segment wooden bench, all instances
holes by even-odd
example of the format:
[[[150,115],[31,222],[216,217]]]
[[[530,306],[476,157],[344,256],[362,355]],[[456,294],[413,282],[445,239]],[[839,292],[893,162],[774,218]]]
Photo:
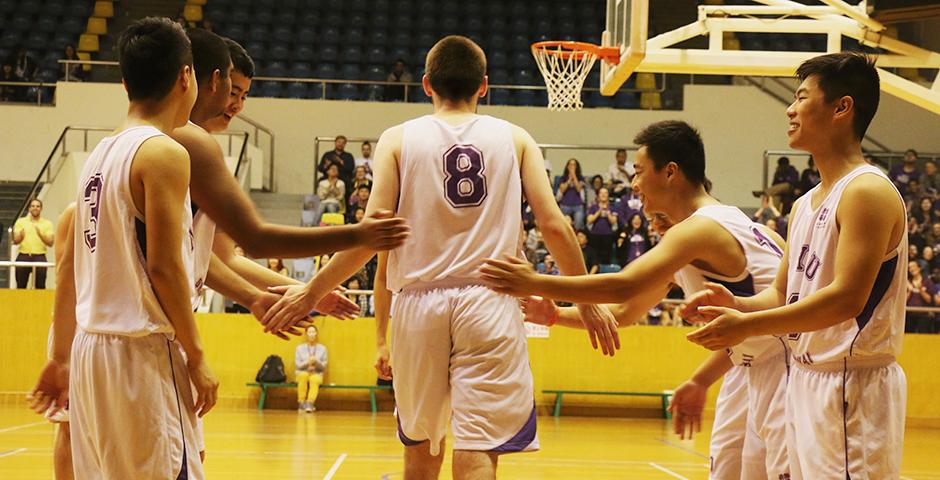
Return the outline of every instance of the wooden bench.
[[[360,390],[369,390],[370,396],[371,409],[372,413],[376,413],[377,409],[376,390],[391,390],[391,387],[387,385],[351,385],[321,384],[320,389],[337,389]],[[250,382],[245,385],[251,387],[261,387],[261,392],[258,403],[258,410],[263,410],[267,397],[268,389],[273,388],[297,388],[297,382],[274,383],[254,382]]]
[[[659,397],[661,400],[662,418],[669,418],[668,412],[669,400],[673,393],[672,391],[654,392],[626,392],[604,391],[561,390],[543,390],[543,394],[556,394],[553,413],[553,417],[559,417],[561,414],[562,403],[564,394],[587,395],[625,396]]]

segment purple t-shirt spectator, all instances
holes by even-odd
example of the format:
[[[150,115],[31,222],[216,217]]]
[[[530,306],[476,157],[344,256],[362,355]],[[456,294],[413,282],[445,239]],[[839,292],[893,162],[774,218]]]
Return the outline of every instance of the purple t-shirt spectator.
[[[629,194],[623,196],[614,206],[614,211],[618,213],[618,221],[624,229],[628,229],[628,223],[635,213],[643,216],[642,209],[642,202],[638,196],[631,191]]]
[[[931,306],[931,303],[924,300],[919,291],[915,288],[908,299],[906,305],[909,306],[922,307]],[[926,275],[922,275],[922,283],[928,294],[932,297],[937,293],[936,287],[929,277]]]
[[[889,171],[889,177],[896,185],[902,194],[906,194],[907,187],[911,180],[916,180],[920,178],[921,174],[920,170],[916,167],[911,171],[905,171],[903,162],[899,164],[894,164]]]
[[[650,243],[649,240],[642,230],[639,230],[627,235],[625,241],[627,248],[626,263],[629,263],[648,251]]]
[[[791,164],[781,170],[779,168],[775,171],[773,179],[773,184],[788,183],[793,186],[795,186],[799,183],[800,176],[799,172]]]
[[[596,235],[609,235],[613,233],[613,226],[606,215],[602,214],[597,217],[590,228],[590,233]],[[597,204],[593,204],[588,211],[588,216],[592,215],[599,211],[601,207]],[[606,209],[613,212],[613,205],[608,203]]]

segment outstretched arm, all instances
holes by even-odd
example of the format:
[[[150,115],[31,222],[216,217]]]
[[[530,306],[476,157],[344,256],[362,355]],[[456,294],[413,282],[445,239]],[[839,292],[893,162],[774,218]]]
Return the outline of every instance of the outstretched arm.
[[[552,300],[539,297],[528,297],[523,303],[523,308],[528,322],[551,326],[556,325],[572,328],[581,329],[585,328],[578,309],[574,307],[558,307]],[[669,290],[668,285],[661,288],[650,288],[621,304],[609,304],[603,306],[616,318],[619,329],[633,325],[664,298]]]
[[[376,344],[377,350],[375,367],[380,378],[387,380],[392,380],[392,369],[390,361],[390,354],[387,342],[387,332],[390,319],[391,298],[392,294],[387,288],[387,253],[378,253],[378,263],[373,284],[375,308],[376,334]]]

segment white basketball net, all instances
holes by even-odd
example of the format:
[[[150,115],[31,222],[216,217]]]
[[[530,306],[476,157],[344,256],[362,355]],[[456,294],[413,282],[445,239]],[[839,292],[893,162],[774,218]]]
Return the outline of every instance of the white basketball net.
[[[579,110],[583,108],[581,93],[584,82],[596,60],[597,56],[594,52],[585,50],[572,51],[560,46],[553,46],[549,47],[533,47],[532,52],[546,84],[548,95],[548,109],[555,111],[564,111]]]

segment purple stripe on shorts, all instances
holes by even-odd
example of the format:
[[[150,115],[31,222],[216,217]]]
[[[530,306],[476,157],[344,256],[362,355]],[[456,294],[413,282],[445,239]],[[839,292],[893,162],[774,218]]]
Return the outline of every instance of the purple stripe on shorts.
[[[536,434],[536,409],[534,404],[530,416],[520,431],[512,438],[503,444],[489,451],[493,452],[518,452],[522,451],[530,445],[535,440]]]
[[[400,419],[397,419],[397,430],[400,441],[406,446],[414,446],[422,443],[428,440],[420,441],[413,440],[407,437],[404,433],[401,426]]]

